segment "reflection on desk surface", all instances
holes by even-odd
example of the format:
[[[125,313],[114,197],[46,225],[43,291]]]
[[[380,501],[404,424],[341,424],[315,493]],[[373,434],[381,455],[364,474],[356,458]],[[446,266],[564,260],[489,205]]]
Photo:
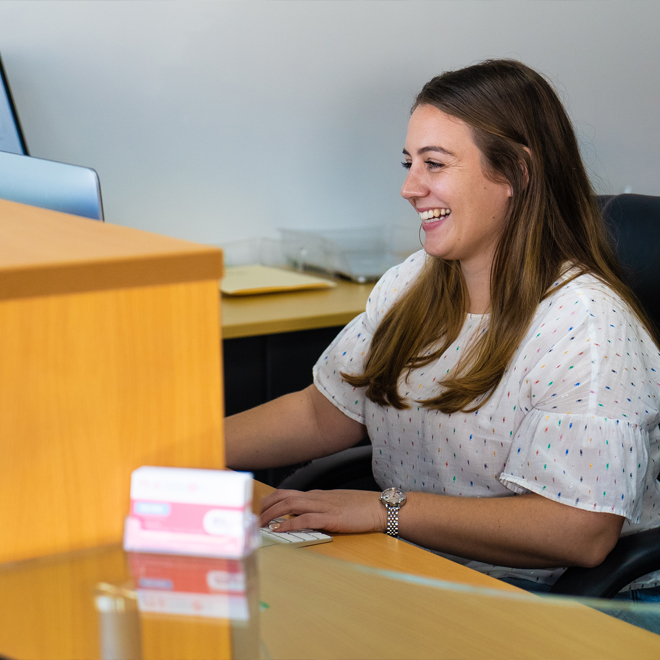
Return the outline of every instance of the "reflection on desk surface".
[[[308,550],[274,546],[261,549],[238,568],[219,561],[144,555],[131,558],[118,545],[0,567],[0,652],[14,658],[144,658],[357,658],[659,658],[660,638],[574,601],[540,597],[517,591],[484,589],[392,573],[322,557]],[[214,596],[216,608],[231,595],[244,599],[234,621],[195,614],[195,599],[200,596]],[[137,597],[140,585],[152,593],[146,605]],[[167,611],[167,602],[179,608],[179,615]],[[159,589],[164,598],[156,600]]]

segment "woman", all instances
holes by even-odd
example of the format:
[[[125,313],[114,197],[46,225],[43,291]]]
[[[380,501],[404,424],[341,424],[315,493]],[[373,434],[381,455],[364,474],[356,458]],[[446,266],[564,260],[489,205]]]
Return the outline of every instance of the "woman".
[[[597,566],[613,548],[620,534],[654,527],[660,506],[658,433],[660,389],[654,371],[660,371],[660,359],[650,324],[620,278],[566,112],[545,78],[518,62],[499,59],[435,77],[422,90],[414,104],[404,150],[407,177],[401,193],[420,215],[425,249],[387,273],[375,287],[365,311],[344,329],[315,366],[313,386],[227,420],[227,463],[232,467],[254,469],[305,461],[351,447],[368,434],[373,446],[373,474],[383,489],[394,486],[408,495],[403,505],[385,507],[378,493],[353,491],[277,491],[263,501],[262,524],[287,513],[298,516],[279,525],[282,532],[308,527],[340,532],[387,531],[393,532],[412,542],[449,555],[496,577],[551,584],[566,566]],[[633,586],[650,587],[660,582],[650,575]]]

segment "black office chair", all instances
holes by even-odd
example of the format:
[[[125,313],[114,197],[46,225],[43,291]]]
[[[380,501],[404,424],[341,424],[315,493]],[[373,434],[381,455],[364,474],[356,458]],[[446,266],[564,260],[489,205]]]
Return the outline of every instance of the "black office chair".
[[[635,293],[653,322],[660,327],[660,205],[660,197],[630,194],[603,196],[598,198],[618,258],[624,270],[626,281]],[[551,593],[598,598],[611,598],[622,588],[637,578],[660,568],[660,528],[621,538],[602,564],[590,569],[574,567],[568,569],[553,586]],[[362,490],[381,490],[373,478],[371,467],[372,454],[370,444],[352,448],[331,456],[315,460],[295,472],[280,483],[279,487],[300,490],[346,488]]]
[[[627,283],[635,293],[656,328],[660,328],[660,205],[660,197],[630,194],[598,198],[612,236],[616,253],[624,272]],[[550,593],[599,598],[611,598],[630,582],[648,573],[660,569],[660,528],[620,538],[613,550],[599,566],[590,569],[570,567],[553,586]]]

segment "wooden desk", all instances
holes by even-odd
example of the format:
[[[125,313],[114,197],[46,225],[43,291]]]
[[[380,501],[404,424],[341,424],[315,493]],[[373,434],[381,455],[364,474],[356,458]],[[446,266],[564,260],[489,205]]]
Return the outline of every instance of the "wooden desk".
[[[279,566],[269,565],[274,559],[264,553],[260,564],[266,575],[259,597],[271,606],[277,605],[289,620],[296,620],[295,633],[289,628],[282,631],[264,616],[261,620],[261,638],[267,640],[273,658],[573,658],[657,657],[660,650],[660,637],[568,599],[542,598],[527,594],[515,587],[384,534],[334,534],[331,543],[300,549],[300,555],[279,558]],[[417,591],[411,584],[392,584],[359,571],[342,571],[340,565],[315,562],[310,555],[388,571],[393,571],[490,591],[492,595],[437,589],[429,585]],[[255,482],[255,507],[274,488]],[[523,596],[521,601],[497,598],[497,591]],[[300,597],[323,584],[319,597]],[[289,571],[284,569],[284,562],[289,562]]]
[[[265,335],[338,326],[343,326],[364,310],[369,295],[374,284],[356,284],[340,280],[334,289],[265,294],[252,296],[222,296],[222,331],[224,339]]]
[[[578,603],[494,590],[480,590],[457,586],[442,585],[375,572],[325,558],[322,562],[307,549],[276,553],[265,547],[260,555],[260,600],[269,606],[259,617],[260,636],[272,659],[390,658],[469,659],[482,658],[521,659],[656,658],[660,655],[660,637]],[[443,574],[449,562],[435,556],[438,572]]]
[[[519,589],[466,567],[433,554],[418,547],[381,533],[367,534],[332,534],[333,542],[304,548],[305,552],[384,570],[390,570],[487,588],[517,592]],[[254,511],[259,511],[259,502],[275,489],[261,482],[254,482]]]
[[[285,394],[303,389],[312,382],[312,367],[343,326],[364,310],[374,284],[361,285],[340,281],[335,289],[236,297],[223,296],[221,300],[224,365],[225,412],[229,415],[249,409]],[[268,472],[262,471],[257,475],[259,479],[275,484],[289,472],[287,468]]]
[[[354,536],[334,538],[321,557],[317,549],[262,548],[258,553],[258,574],[253,573],[254,562],[246,562],[243,569],[256,590],[246,592],[251,619],[229,625],[226,620],[139,612],[133,591],[137,585],[129,569],[129,559],[118,545],[0,566],[0,653],[17,659],[50,660],[80,660],[94,658],[130,660],[299,659],[471,659],[475,658],[597,660],[633,658],[655,660],[660,656],[660,637],[580,604],[550,601],[501,585],[501,590],[479,590],[383,573],[331,558],[332,550],[340,557],[349,545],[363,557],[375,550],[383,568],[397,568],[397,560],[389,561],[401,549],[407,568],[442,579],[461,577],[476,586],[498,586],[495,581],[460,567],[456,574],[450,562],[383,535]],[[115,606],[99,608],[98,593],[118,593],[120,597],[111,599]],[[176,558],[175,570],[185,572],[188,559]],[[167,579],[152,581],[167,593]],[[202,572],[200,586],[209,581]],[[387,543],[371,542],[379,536]],[[107,655],[101,655],[102,641]]]

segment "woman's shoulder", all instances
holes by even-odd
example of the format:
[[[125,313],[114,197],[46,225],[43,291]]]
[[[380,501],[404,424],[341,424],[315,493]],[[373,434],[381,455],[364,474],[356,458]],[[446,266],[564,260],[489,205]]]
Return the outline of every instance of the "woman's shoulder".
[[[621,313],[634,319],[634,312],[626,301],[608,284],[592,273],[580,273],[573,269],[567,269],[558,279],[551,288],[550,294],[546,299],[555,310],[565,309],[567,305],[572,305],[595,312],[610,312]]]
[[[628,302],[608,284],[595,275],[588,273],[577,273],[568,269],[553,286],[556,290],[546,297],[539,307],[534,326],[539,327],[566,327],[569,332],[581,325],[587,333],[595,332],[600,336],[608,336],[612,335],[632,337],[647,344],[649,350],[657,355],[657,350],[651,337]]]
[[[391,279],[402,279],[407,282],[414,280],[427,262],[432,258],[422,248],[420,250],[412,254],[401,263],[389,269],[380,280]]]
[[[389,269],[379,280],[370,294],[367,306],[367,313],[374,322],[380,321],[387,311],[393,306],[418,278],[427,261],[431,258],[423,249],[412,254],[403,262]]]

